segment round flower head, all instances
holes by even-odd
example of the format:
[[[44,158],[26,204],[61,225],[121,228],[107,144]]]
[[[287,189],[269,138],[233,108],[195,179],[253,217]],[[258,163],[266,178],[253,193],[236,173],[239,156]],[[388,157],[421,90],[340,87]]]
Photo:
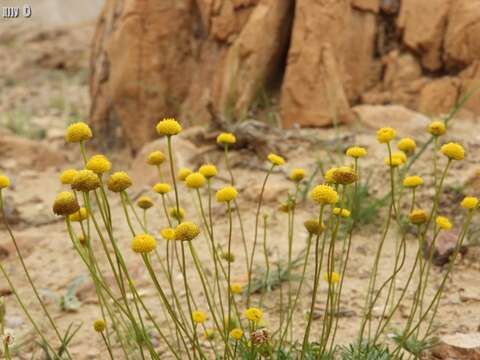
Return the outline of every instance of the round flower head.
[[[324,280],[329,283],[333,284],[337,284],[340,280],[340,276],[337,272],[334,272],[330,273],[324,273],[323,276]]]
[[[66,170],[65,170],[61,173],[60,178],[61,183],[66,185],[74,183],[73,182],[73,180],[78,171],[74,169],[68,169]]]
[[[224,260],[229,263],[233,263],[235,260],[235,255],[233,253],[226,251],[224,251],[223,253],[222,251],[221,258]]]
[[[156,150],[158,151],[154,151],[149,154],[147,160],[147,164],[155,166],[160,165],[164,162],[165,158],[165,156],[163,153],[163,152]]]
[[[242,329],[238,328],[235,328],[230,331],[229,336],[235,340],[239,340],[243,337],[244,333]]]
[[[464,149],[460,144],[451,142],[451,143],[446,144],[441,147],[441,151],[445,156],[451,160],[463,160],[465,155],[465,153]]]
[[[6,176],[4,175],[0,175],[0,190],[6,188],[10,186],[10,179]]]
[[[243,288],[241,284],[239,283],[233,283],[230,285],[230,289],[231,293],[236,294],[241,294],[243,292]]]
[[[284,203],[280,204],[280,207],[279,205],[278,210],[282,212],[287,213],[294,209],[295,207],[295,203],[292,201],[288,201],[288,200]]]
[[[106,156],[102,155],[98,154],[100,155],[95,155],[91,157],[88,161],[85,168],[94,172],[99,175],[108,172],[111,168],[112,164],[111,163]]]
[[[467,196],[462,200],[461,205],[464,208],[468,210],[470,210],[474,209],[478,207],[479,200],[477,197]]]
[[[150,208],[154,206],[154,204],[151,198],[148,196],[142,195],[137,201],[137,206],[145,210]]]
[[[215,330],[213,329],[206,329],[203,334],[206,339],[209,340],[213,340],[215,338],[216,334]]]
[[[351,213],[348,209],[340,208],[339,209],[338,207],[333,209],[333,214],[337,216],[343,217],[344,218],[348,218],[351,214]]]
[[[407,162],[407,156],[405,152],[401,151],[396,151],[392,153],[392,157],[396,157],[399,158],[403,165],[404,164]]]
[[[436,219],[436,224],[443,230],[449,230],[452,228],[452,224],[449,220],[449,219],[443,216],[437,216]]]
[[[377,138],[378,142],[383,143],[388,143],[395,138],[396,134],[396,132],[393,128],[389,127],[384,127],[386,128],[382,128],[377,131]]]
[[[255,323],[258,322],[263,318],[263,314],[262,310],[259,309],[254,307],[249,307],[244,313],[245,318],[250,321],[255,322]]]
[[[193,172],[185,178],[185,182],[188,188],[197,189],[202,187],[205,184],[206,180],[205,176],[198,172]]]
[[[179,220],[180,222],[185,216],[185,210],[182,208],[181,207],[177,209],[176,207],[172,207],[168,209],[169,215],[175,219]]]
[[[111,175],[108,180],[107,185],[108,189],[113,192],[120,192],[124,191],[133,184],[129,176],[126,172],[120,171],[121,172],[116,172]]]
[[[217,202],[229,202],[233,200],[237,197],[238,193],[236,189],[232,186],[227,186],[222,188],[216,192],[216,198]]]
[[[295,182],[297,182],[297,183],[301,181],[306,177],[306,173],[305,169],[301,168],[296,168],[292,170],[290,174],[290,179]]]
[[[106,327],[106,324],[104,320],[102,319],[98,319],[94,321],[93,325],[93,329],[97,332],[99,332],[99,333],[104,331]]]
[[[399,150],[404,152],[408,154],[408,153],[412,153],[415,151],[416,147],[416,141],[411,138],[403,138],[398,142],[397,147]]]
[[[156,130],[159,135],[171,136],[176,135],[182,131],[182,126],[173,118],[166,118],[162,120],[156,125]]]
[[[433,135],[435,136],[439,136],[444,135],[446,131],[446,127],[444,122],[442,121],[437,120],[431,122],[428,127],[428,132]]]
[[[258,329],[251,332],[250,335],[251,342],[257,346],[262,346],[262,345],[267,343],[269,338],[268,331],[264,328],[262,327]]]
[[[87,240],[83,234],[78,234],[77,237],[78,242],[83,246],[85,246],[87,244]]]
[[[350,184],[356,181],[358,177],[354,170],[350,167],[346,166],[342,166],[335,169],[332,176],[335,182],[335,183],[345,185]]]
[[[178,175],[178,179],[184,182],[188,175],[192,174],[193,171],[191,169],[187,168],[181,168],[179,171]]]
[[[152,251],[156,248],[156,241],[154,237],[148,234],[140,234],[136,236],[132,239],[131,245],[131,249],[136,253],[148,253]]]
[[[72,123],[69,127],[68,125],[67,131],[65,137],[66,141],[71,143],[76,142],[83,142],[93,137],[92,132],[90,128],[86,123],[82,122]]]
[[[165,183],[158,183],[154,185],[153,188],[154,191],[159,194],[165,194],[171,191],[171,187],[169,184]]]
[[[207,319],[207,315],[206,313],[202,311],[196,310],[197,311],[192,311],[192,318],[193,322],[197,324],[201,324],[205,322]]]
[[[53,208],[53,212],[58,215],[65,215],[65,216],[73,214],[80,209],[79,205],[73,193],[65,191],[66,192],[60,192],[56,197],[54,201]]]
[[[419,225],[423,224],[428,220],[428,216],[426,212],[422,210],[418,209],[414,210],[409,214],[409,219],[411,223],[415,225]]]
[[[323,231],[325,227],[324,225],[319,223],[318,219],[309,219],[304,222],[304,225],[309,234],[314,235],[320,235]]]
[[[76,212],[70,215],[69,216],[70,221],[75,222],[80,222],[86,220],[88,216],[88,212],[86,208],[82,207]]]
[[[216,139],[217,143],[223,145],[231,145],[236,143],[236,138],[234,134],[230,133],[222,133],[218,135]]]
[[[218,172],[216,166],[212,164],[205,164],[200,167],[198,171],[206,178],[208,179],[212,178],[216,176]]]
[[[280,166],[285,164],[285,162],[284,158],[278,155],[271,153],[270,153],[267,158],[272,164],[272,165],[276,166]]]
[[[323,205],[326,204],[334,204],[338,202],[338,193],[331,187],[327,185],[317,185],[311,190],[310,195],[311,199],[318,203]]]
[[[186,241],[190,241],[194,239],[199,235],[200,231],[197,225],[191,222],[181,222],[175,229],[175,240]]]
[[[160,231],[160,235],[161,235],[163,239],[168,240],[174,240],[175,238],[175,230],[172,228],[165,228]]]
[[[330,184],[335,184],[334,174],[337,169],[337,167],[333,167],[326,171],[324,175],[324,179],[325,183]]]
[[[423,184],[423,179],[419,176],[408,176],[404,178],[403,182],[403,186],[409,188],[415,188]]]
[[[366,149],[362,147],[355,146],[347,149],[346,154],[346,155],[357,159],[363,157],[367,154]]]
[[[386,165],[393,167],[397,167],[400,166],[404,164],[403,158],[399,156],[394,156],[393,153],[391,157],[389,156],[384,159],[385,166]]]
[[[74,176],[73,181],[71,185],[72,189],[78,191],[87,192],[92,191],[100,187],[100,181],[98,175],[90,170],[86,169],[78,171],[76,175]]]

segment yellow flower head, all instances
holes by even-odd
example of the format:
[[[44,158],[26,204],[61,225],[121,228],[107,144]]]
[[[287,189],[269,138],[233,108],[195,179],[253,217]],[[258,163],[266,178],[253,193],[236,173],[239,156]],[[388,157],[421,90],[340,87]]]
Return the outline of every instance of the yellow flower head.
[[[78,242],[83,246],[85,246],[87,243],[87,241],[84,235],[82,234],[78,234],[77,237]]]
[[[156,150],[158,151],[154,151],[149,154],[147,160],[147,164],[155,166],[160,165],[164,162],[165,158],[165,156],[163,153],[163,152]]]
[[[226,251],[225,251],[221,253],[221,258],[227,262],[232,263],[235,261],[235,257],[234,253]]]
[[[181,168],[178,173],[178,179],[184,182],[188,175],[192,174],[193,171],[191,169],[187,168]]]
[[[386,128],[382,128],[377,131],[377,139],[379,143],[388,143],[395,138],[396,134],[396,132],[393,128],[389,127],[384,127]]]
[[[129,176],[126,172],[120,171],[121,172],[116,172],[111,175],[108,180],[107,185],[108,189],[113,192],[120,192],[124,191],[133,184]]]
[[[179,207],[178,210],[176,207],[172,207],[168,209],[169,215],[175,219],[179,220],[180,222],[185,216],[185,211],[183,208]]]
[[[384,159],[385,166],[386,165],[393,167],[397,167],[402,165],[405,163],[402,157],[396,156],[394,156],[393,153],[391,157],[389,156]]]
[[[174,240],[175,238],[175,230],[172,228],[165,228],[160,231],[161,236],[166,240]]]
[[[233,283],[230,285],[230,289],[231,293],[236,294],[241,294],[243,292],[243,288],[241,284],[239,283]]]
[[[237,197],[238,193],[236,189],[232,186],[227,186],[222,188],[216,192],[216,200],[219,202],[229,202],[233,200]]]
[[[443,230],[449,230],[452,228],[452,224],[449,220],[449,219],[443,216],[437,216],[436,219],[436,224]]]
[[[324,273],[323,275],[323,279],[327,282],[333,284],[337,284],[340,280],[340,275],[336,272],[333,272],[329,273]]]
[[[6,188],[10,186],[10,179],[6,176],[4,175],[0,175],[0,190]]]
[[[131,249],[136,253],[148,253],[152,251],[156,248],[157,243],[154,237],[148,234],[140,234],[136,236],[132,239],[131,245]]]
[[[76,212],[70,215],[69,216],[70,221],[75,222],[80,222],[86,220],[88,216],[88,212],[86,208],[82,207]]]
[[[154,191],[159,194],[165,194],[171,191],[171,187],[169,184],[165,183],[158,183],[154,185],[153,188]]]
[[[366,149],[362,147],[355,146],[347,149],[346,154],[348,156],[357,159],[365,156],[367,153]]]
[[[323,205],[328,204],[334,204],[338,202],[338,194],[331,186],[327,185],[317,185],[311,190],[310,195],[311,199],[318,203]]]
[[[78,191],[87,192],[92,191],[100,187],[100,181],[98,175],[92,171],[86,169],[78,171],[76,175],[74,176],[73,181],[71,185],[72,189]]]
[[[406,137],[408,138],[403,138],[398,142],[397,147],[399,150],[404,152],[408,154],[408,153],[412,153],[414,152],[416,148],[416,143],[414,139]]]
[[[462,200],[461,205],[464,208],[468,210],[472,210],[478,207],[479,200],[477,197],[467,196]]]
[[[144,195],[140,197],[139,197],[137,201],[137,206],[145,210],[150,208],[154,206],[154,204],[152,200],[149,196]]]
[[[396,151],[392,153],[392,157],[398,157],[400,160],[403,166],[407,161],[407,156],[405,152],[401,151]]]
[[[80,209],[79,205],[73,193],[65,191],[66,192],[60,192],[56,197],[54,201],[53,208],[53,212],[58,215],[65,215],[65,216],[73,214]]]
[[[61,173],[60,178],[61,183],[66,185],[68,184],[72,184],[75,176],[78,172],[77,170],[73,169],[69,169],[65,170]]]
[[[242,329],[238,328],[235,328],[230,331],[229,336],[235,340],[239,340],[243,337],[244,333]]]
[[[86,123],[82,122],[72,123],[69,127],[68,125],[67,131],[65,137],[66,141],[71,143],[76,142],[83,142],[93,137],[92,132],[90,128]]]
[[[446,126],[444,122],[443,121],[435,120],[430,123],[428,127],[428,132],[433,135],[436,136],[440,136],[445,134],[446,130]]]
[[[158,122],[156,126],[156,130],[159,135],[171,136],[176,135],[182,131],[182,126],[173,118],[164,118],[164,119]]]
[[[185,178],[185,182],[188,188],[197,189],[202,187],[205,184],[206,180],[205,176],[203,175],[199,172],[193,172]]]
[[[463,160],[465,155],[465,153],[464,149],[460,144],[451,142],[447,144],[446,144],[441,147],[441,151],[445,156],[451,160]]]
[[[409,215],[409,219],[411,223],[415,225],[419,225],[423,224],[428,220],[428,216],[426,212],[420,209],[415,209],[417,210],[413,210]]]
[[[319,219],[309,219],[304,222],[304,225],[308,232],[312,235],[320,235],[323,231],[325,227],[324,224],[320,224],[318,220]]]
[[[301,181],[306,177],[306,173],[305,169],[301,168],[296,168],[292,170],[290,174],[290,179],[295,182],[297,182],[297,183]]]
[[[281,203],[278,208],[278,210],[282,212],[287,213],[294,209],[295,207],[295,203],[292,201],[286,201],[285,203]]]
[[[220,134],[219,134],[216,139],[217,143],[223,145],[227,145],[235,144],[236,142],[236,138],[234,134],[225,132]]]
[[[175,229],[175,240],[186,241],[190,241],[194,239],[199,235],[200,231],[199,227],[195,224],[191,222],[181,222]]]
[[[263,318],[263,314],[262,310],[259,309],[254,307],[249,307],[244,313],[245,318],[250,321],[257,323],[258,322]]]
[[[422,178],[419,176],[408,176],[404,178],[403,182],[403,186],[409,188],[416,188],[416,187],[421,185],[424,183]]]
[[[285,164],[285,162],[284,158],[278,155],[271,153],[270,153],[267,158],[274,166],[280,166]]]
[[[344,218],[348,218],[351,214],[351,212],[347,209],[343,208],[339,208],[337,207],[333,209],[333,214],[337,216],[343,217]]]
[[[335,182],[335,183],[345,185],[350,184],[356,181],[358,177],[354,170],[350,167],[346,166],[342,166],[335,169],[332,176]]]
[[[98,319],[94,321],[93,325],[93,329],[97,332],[99,332],[99,333],[104,331],[106,327],[106,324],[104,320],[102,319]]]
[[[330,184],[335,184],[334,174],[337,169],[337,167],[333,167],[326,171],[324,175],[324,179],[325,183]]]
[[[204,177],[208,179],[212,178],[216,176],[218,172],[216,166],[212,164],[204,164],[206,165],[202,165],[199,169],[199,173],[201,173]]]
[[[216,334],[215,330],[213,329],[206,329],[203,334],[206,339],[209,340],[213,340],[215,338]]]
[[[207,315],[206,313],[202,311],[196,310],[197,311],[192,311],[192,318],[193,322],[197,324],[201,324],[205,322],[207,319]]]
[[[100,155],[95,155],[91,157],[88,161],[85,168],[94,172],[99,175],[107,172],[111,169],[112,165],[111,163],[106,156],[99,154]]]

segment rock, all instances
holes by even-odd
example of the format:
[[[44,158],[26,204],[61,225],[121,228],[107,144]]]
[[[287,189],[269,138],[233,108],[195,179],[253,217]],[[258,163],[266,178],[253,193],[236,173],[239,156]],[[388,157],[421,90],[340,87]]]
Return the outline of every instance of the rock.
[[[438,266],[442,266],[448,263],[456,248],[459,236],[458,230],[454,229],[446,232],[442,230],[437,237],[433,250],[432,263]],[[429,260],[432,249],[431,248],[431,240],[429,240],[424,249],[424,258]],[[460,248],[459,254],[463,256],[467,253],[468,249],[467,245],[462,245]]]
[[[434,115],[444,114],[448,113],[455,104],[459,96],[460,88],[460,79],[453,77],[445,77],[431,81],[422,88],[418,105],[418,109],[423,113]]]
[[[480,336],[478,333],[468,334],[462,334],[458,333],[456,334],[442,337],[440,343],[427,351],[427,359],[436,360],[480,360]]]
[[[470,94],[470,99],[464,104],[465,108],[472,111],[476,114],[480,114],[480,98],[479,94],[480,74],[480,60],[476,60],[468,67],[460,73],[461,85],[460,99]]]
[[[380,0],[352,0],[351,5],[351,6],[360,9],[358,10],[370,11],[376,13],[378,13],[380,8]]]

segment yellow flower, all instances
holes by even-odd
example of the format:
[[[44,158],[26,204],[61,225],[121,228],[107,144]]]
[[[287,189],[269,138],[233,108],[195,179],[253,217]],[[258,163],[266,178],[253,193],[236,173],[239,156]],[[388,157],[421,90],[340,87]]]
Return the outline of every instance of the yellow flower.
[[[86,123],[82,122],[72,123],[69,127],[68,125],[67,131],[65,137],[66,141],[71,143],[74,142],[81,142],[89,139],[93,137],[92,132],[90,128]]]
[[[174,240],[175,238],[175,230],[172,228],[165,228],[160,231],[161,236],[166,240]]]
[[[73,193],[65,191],[66,192],[60,192],[56,197],[54,201],[53,208],[53,212],[58,215],[70,215],[76,212],[80,209],[79,205]]]
[[[157,150],[158,151],[154,151],[149,154],[147,160],[147,164],[157,166],[155,165],[160,165],[164,162],[165,158],[165,156],[162,152]]]
[[[10,186],[10,179],[6,176],[4,175],[0,175],[0,190],[6,188]]]
[[[325,227],[324,225],[319,223],[318,219],[309,219],[304,222],[304,225],[308,232],[312,235],[320,235],[323,231]]]
[[[446,131],[446,127],[444,122],[443,121],[435,120],[437,121],[433,121],[429,124],[428,129],[429,133],[435,136],[439,136],[444,135]]]
[[[216,333],[214,329],[206,329],[204,333],[205,338],[208,340],[213,340],[215,337]]]
[[[278,155],[271,153],[270,153],[267,158],[274,166],[280,166],[284,164],[285,164],[285,162],[284,158]]]
[[[185,182],[188,188],[197,189],[201,187],[205,184],[206,180],[206,178],[201,173],[197,172],[193,172],[185,178]]]
[[[403,182],[403,186],[409,188],[414,188],[423,184],[423,179],[419,176],[408,176],[404,178]]]
[[[153,186],[153,190],[157,193],[161,194],[165,194],[171,191],[171,188],[169,184],[165,183],[158,183]]]
[[[113,192],[120,192],[124,191],[133,184],[130,178],[126,172],[120,171],[121,172],[116,172],[111,175],[108,180],[107,185],[108,189],[112,191]]]
[[[386,128],[382,128],[377,131],[377,140],[381,143],[387,143],[394,139],[396,135],[396,131],[393,128],[389,127],[384,127]]]
[[[333,209],[333,214],[344,218],[348,218],[351,214],[351,213],[348,209],[340,208],[337,207]]]
[[[470,210],[474,209],[478,207],[479,200],[477,197],[467,196],[462,200],[461,205],[464,208],[468,210]]]
[[[235,261],[235,257],[234,253],[228,252],[229,251],[225,251],[221,253],[221,258],[227,262],[232,263]]]
[[[83,246],[85,246],[87,242],[85,236],[82,234],[78,234],[77,237],[78,242]]]
[[[404,162],[402,158],[398,156],[394,156],[393,153],[390,159],[390,156],[389,156],[384,159],[384,163],[389,166],[393,167],[397,167],[404,164]]]
[[[178,208],[178,212],[176,207],[172,207],[168,209],[168,211],[170,216],[180,221],[185,217],[185,211],[182,207]]]
[[[326,282],[334,284],[337,284],[340,280],[340,276],[337,272],[334,272],[330,273],[325,273],[323,274],[323,278]]]
[[[449,219],[443,216],[437,216],[436,219],[436,223],[441,229],[445,230],[449,230],[452,228],[452,224],[449,220]]]
[[[111,168],[111,163],[106,156],[102,155],[98,154],[100,155],[95,155],[91,157],[88,161],[85,168],[94,172],[99,175],[108,172]]]
[[[137,200],[137,204],[140,208],[145,210],[150,208],[154,206],[154,204],[151,198],[148,196],[143,195]]]
[[[397,147],[400,150],[406,153],[411,153],[415,151],[416,147],[416,143],[414,139],[410,138],[406,137],[408,138],[403,138],[398,142]]]
[[[235,340],[239,340],[243,337],[244,333],[242,329],[238,328],[235,328],[230,331],[229,336]]]
[[[70,221],[75,222],[80,222],[86,220],[88,216],[88,212],[86,208],[82,207],[76,212],[70,215],[69,216]]]
[[[104,331],[106,327],[106,324],[104,320],[102,319],[98,319],[94,321],[93,326],[94,330],[99,333]]]
[[[332,176],[335,182],[335,183],[345,185],[350,184],[356,181],[357,179],[357,175],[354,170],[350,167],[346,166],[342,166],[335,169]]]
[[[148,234],[140,234],[136,236],[132,239],[131,245],[131,249],[136,253],[148,253],[152,251],[156,248],[157,243],[154,237]]]
[[[392,157],[398,157],[403,165],[405,163],[407,162],[407,155],[402,151],[396,151],[392,153]]]
[[[290,174],[290,179],[295,182],[299,182],[303,180],[306,176],[306,172],[305,169],[301,168],[296,168],[292,170]]]
[[[196,310],[197,311],[192,311],[192,318],[193,322],[197,324],[201,324],[205,322],[207,319],[207,315],[206,313],[202,311]]]
[[[222,133],[218,135],[216,140],[218,144],[227,145],[227,146],[236,143],[236,138],[234,134],[230,133]]]
[[[194,239],[199,235],[200,231],[200,230],[197,225],[191,222],[181,222],[175,229],[175,240],[186,241],[190,241]]]
[[[227,186],[222,188],[216,192],[216,200],[219,202],[229,202],[233,200],[237,197],[238,193],[236,189],[232,186]]]
[[[68,184],[72,184],[75,176],[78,173],[77,170],[73,169],[69,169],[65,170],[61,173],[60,178],[61,183],[66,185]]]
[[[337,167],[333,167],[328,170],[327,171],[324,175],[324,179],[325,183],[330,184],[335,184],[334,174],[337,169]]]
[[[367,154],[366,149],[362,147],[355,146],[347,149],[346,154],[346,155],[357,159],[363,157]]]
[[[464,149],[460,144],[451,142],[447,144],[446,144],[441,147],[441,152],[447,157],[452,160],[463,160],[465,155],[465,153]]]
[[[287,213],[295,208],[295,203],[292,201],[288,201],[279,205],[278,210],[282,212]]]
[[[176,135],[182,131],[182,126],[173,118],[164,118],[163,120],[159,121],[157,125],[156,126],[156,130],[159,135],[163,135],[170,136]]]
[[[409,215],[410,222],[415,225],[419,225],[423,224],[428,220],[428,216],[426,212],[420,209],[415,209],[417,210],[413,210]]]
[[[317,185],[311,190],[310,195],[311,199],[320,204],[334,204],[338,202],[338,193],[331,187],[327,185]]]
[[[98,175],[93,172],[93,171],[84,169],[86,170],[81,170],[77,172],[73,179],[71,186],[73,190],[81,191],[86,192],[92,191],[100,187],[100,181]]]
[[[209,179],[217,175],[217,169],[215,165],[211,164],[204,164],[206,165],[202,165],[199,169],[199,173],[201,173],[205,178]]]
[[[233,283],[230,285],[230,289],[231,293],[236,294],[241,294],[243,292],[243,288],[241,284],[239,283]]]
[[[181,168],[179,171],[178,175],[178,179],[182,181],[184,181],[187,177],[189,175],[193,172],[191,169],[187,168]]]
[[[250,321],[255,322],[255,323],[259,321],[263,318],[263,314],[262,310],[259,309],[254,307],[249,307],[244,313],[245,318],[249,320]]]

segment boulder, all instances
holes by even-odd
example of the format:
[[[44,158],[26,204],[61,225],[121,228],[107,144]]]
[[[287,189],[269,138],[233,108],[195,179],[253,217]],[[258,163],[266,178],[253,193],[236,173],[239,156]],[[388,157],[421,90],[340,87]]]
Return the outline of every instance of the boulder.
[[[418,106],[418,110],[424,113],[432,115],[446,114],[453,108],[459,96],[461,83],[459,79],[455,77],[442,77],[426,84],[421,91]]]
[[[460,91],[460,98],[470,95],[469,100],[464,104],[465,108],[472,111],[476,114],[480,114],[480,60],[476,60],[468,67],[460,73],[461,84]]]
[[[369,11],[373,12],[374,13],[378,13],[380,8],[380,0],[352,0],[351,2],[351,6],[360,10]]]
[[[466,334],[457,333],[452,335],[442,337],[440,342],[427,352],[426,359],[433,360],[449,360],[453,359],[458,360],[480,360],[480,336],[478,333]]]

